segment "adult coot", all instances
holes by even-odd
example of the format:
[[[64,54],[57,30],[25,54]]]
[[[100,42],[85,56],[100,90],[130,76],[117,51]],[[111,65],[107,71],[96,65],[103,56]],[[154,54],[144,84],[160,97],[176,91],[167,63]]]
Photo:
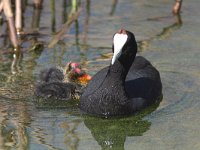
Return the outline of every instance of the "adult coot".
[[[111,62],[109,66],[101,70],[96,74],[94,75],[92,79],[88,84],[83,93],[80,99],[80,108],[83,112],[94,115],[109,116],[129,115],[150,105],[157,102],[161,100],[162,94],[162,86],[160,77],[159,73],[151,64],[148,60],[141,56],[136,57],[137,49],[137,44],[133,33],[132,32],[121,29],[113,36],[113,56]]]

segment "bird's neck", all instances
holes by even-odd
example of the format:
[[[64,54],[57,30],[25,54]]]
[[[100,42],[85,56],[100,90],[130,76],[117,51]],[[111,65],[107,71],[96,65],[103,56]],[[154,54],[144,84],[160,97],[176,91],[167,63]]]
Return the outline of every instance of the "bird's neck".
[[[129,68],[124,67],[123,64],[119,63],[121,62],[117,60],[116,61],[113,65],[110,65],[109,71],[109,75],[113,78],[117,80],[120,80],[124,82],[128,72]]]

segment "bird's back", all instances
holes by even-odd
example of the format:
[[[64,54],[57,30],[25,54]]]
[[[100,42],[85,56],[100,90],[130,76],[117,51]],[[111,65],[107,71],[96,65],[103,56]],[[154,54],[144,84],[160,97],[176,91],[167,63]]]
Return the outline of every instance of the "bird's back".
[[[146,100],[148,104],[155,102],[162,94],[162,86],[161,82],[160,75],[156,68],[152,66],[152,64],[142,56],[137,56],[134,61],[130,69],[126,78],[125,87],[127,93],[130,98],[142,98]]]

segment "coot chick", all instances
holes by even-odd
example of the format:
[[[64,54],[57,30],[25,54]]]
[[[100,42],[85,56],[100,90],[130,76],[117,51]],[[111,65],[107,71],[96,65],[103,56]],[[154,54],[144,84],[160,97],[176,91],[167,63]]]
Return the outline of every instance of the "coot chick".
[[[78,63],[73,62],[69,62],[65,68],[57,67],[52,67],[42,70],[39,75],[39,80],[35,87],[35,94],[37,97],[41,97],[45,99],[53,98],[54,99],[71,99],[78,98],[82,92],[83,87],[84,87],[91,78],[81,67]]]
[[[111,62],[109,66],[101,70],[94,75],[92,79],[88,84],[83,93],[80,99],[80,109],[85,113],[93,115],[98,115],[107,117],[112,116],[129,115],[161,100],[162,94],[162,86],[159,72],[152,65],[148,60],[141,56],[136,57],[137,49],[137,45],[134,34],[129,31],[121,29],[113,36],[113,56]]]

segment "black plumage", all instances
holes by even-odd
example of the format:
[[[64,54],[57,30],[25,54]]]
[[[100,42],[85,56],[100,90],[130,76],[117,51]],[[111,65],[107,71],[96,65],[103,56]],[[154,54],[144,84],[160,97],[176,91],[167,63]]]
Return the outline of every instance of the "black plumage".
[[[64,74],[62,69],[57,67],[51,67],[41,71],[39,75],[39,80],[37,84],[35,86],[35,90],[34,92],[37,97],[40,97],[46,99],[52,98],[55,99],[73,99],[76,92],[79,88],[80,86],[76,84],[67,82],[64,82]]]
[[[137,51],[137,45],[135,39],[134,34],[121,28],[115,35],[120,36],[128,35],[120,51],[115,54],[115,44],[113,47],[114,55],[111,64],[107,67],[99,71],[92,79],[87,86],[80,100],[80,109],[85,113],[96,115],[106,116],[110,116],[127,115],[131,114],[148,106],[159,101],[162,94],[162,86],[159,73],[156,68],[152,66],[150,62],[143,57],[139,56],[135,58]]]

